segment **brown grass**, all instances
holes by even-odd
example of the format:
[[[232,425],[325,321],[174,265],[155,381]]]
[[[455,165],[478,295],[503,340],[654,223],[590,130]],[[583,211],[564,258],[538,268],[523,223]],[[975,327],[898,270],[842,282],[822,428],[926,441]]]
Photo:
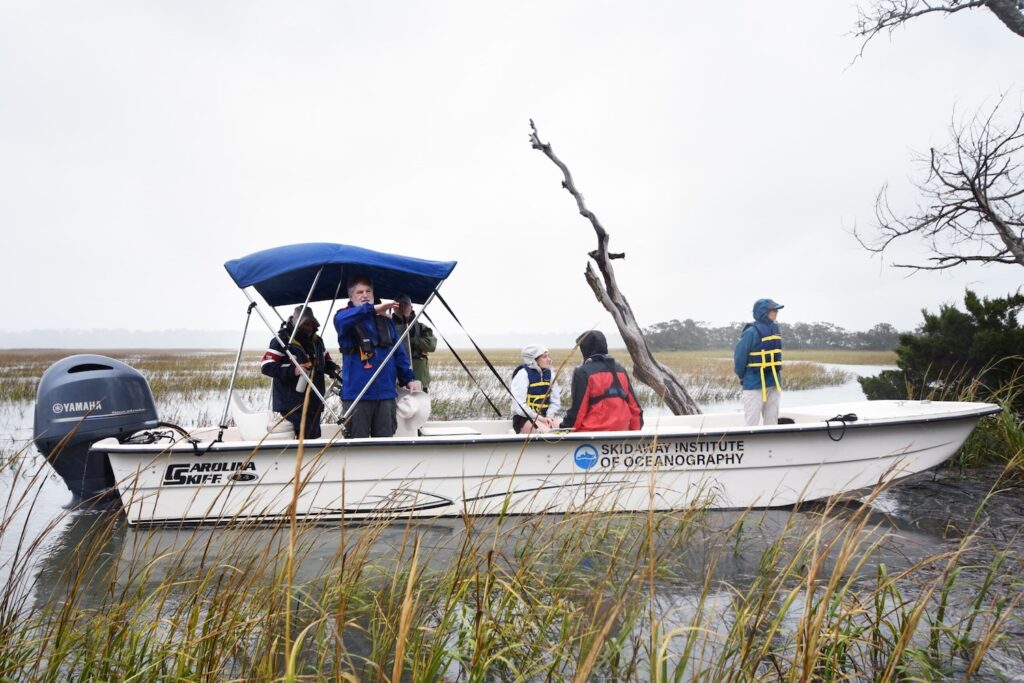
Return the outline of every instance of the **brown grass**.
[[[0,403],[35,400],[40,375],[55,361],[76,353],[98,353],[126,362],[145,375],[156,397],[177,398],[186,401],[201,400],[216,392],[227,390],[235,353],[230,351],[117,349],[113,350],[0,350]],[[699,351],[657,353],[657,358],[678,374],[700,403],[733,399],[739,388],[732,371],[731,351]],[[789,360],[814,362],[788,362],[785,369],[784,386],[796,390],[840,384],[849,380],[848,373],[822,368],[814,363],[887,364],[894,362],[894,355],[871,352],[822,352],[792,351],[785,354]],[[431,367],[442,400],[461,400],[477,391],[475,382],[467,376],[448,350],[432,354]],[[235,385],[241,391],[258,391],[269,387],[269,380],[259,372],[260,351],[245,351]],[[508,397],[475,351],[460,351],[460,355],[495,402],[504,410]],[[579,352],[572,349],[552,349],[552,355],[564,393],[568,394],[572,370],[581,360]],[[507,384],[514,368],[522,362],[519,349],[493,349],[486,352]],[[489,414],[486,403],[479,407],[461,406],[440,414],[455,418]],[[615,349],[612,354],[632,372],[632,362],[625,349]],[[639,386],[642,402],[657,402],[654,394]]]

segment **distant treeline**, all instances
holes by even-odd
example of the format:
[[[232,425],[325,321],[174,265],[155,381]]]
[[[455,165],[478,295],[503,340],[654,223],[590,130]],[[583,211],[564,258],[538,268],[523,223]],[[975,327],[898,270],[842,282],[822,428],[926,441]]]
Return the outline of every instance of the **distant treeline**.
[[[831,323],[780,323],[785,348],[798,349],[891,350],[899,344],[899,332],[889,323],[879,323],[867,331],[852,332]],[[644,333],[649,346],[653,351],[667,351],[732,348],[735,344],[747,323],[733,323],[720,327],[710,327],[691,319],[657,323],[645,329]]]

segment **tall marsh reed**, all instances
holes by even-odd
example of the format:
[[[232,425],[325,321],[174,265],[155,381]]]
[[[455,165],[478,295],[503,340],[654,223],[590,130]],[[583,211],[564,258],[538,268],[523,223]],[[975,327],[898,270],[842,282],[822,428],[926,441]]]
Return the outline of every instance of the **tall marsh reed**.
[[[635,681],[944,680],[1024,670],[1012,633],[1021,628],[1021,557],[1007,551],[980,565],[970,559],[978,538],[971,529],[941,552],[917,557],[892,525],[868,506],[835,503],[790,510],[715,512],[705,510],[623,515],[595,513],[417,521],[397,519],[364,524],[132,529],[114,511],[61,519],[57,557],[34,537],[19,538],[13,570],[0,590],[0,681],[218,680],[289,681]],[[23,472],[25,491],[5,512],[0,535],[19,535],[18,512],[32,506],[32,472]],[[41,568],[30,575],[22,571],[33,561]]]

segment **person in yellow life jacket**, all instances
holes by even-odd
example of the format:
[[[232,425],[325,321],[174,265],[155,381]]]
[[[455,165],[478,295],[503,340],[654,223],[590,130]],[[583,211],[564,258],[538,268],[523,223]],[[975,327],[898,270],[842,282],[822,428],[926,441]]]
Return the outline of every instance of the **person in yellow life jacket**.
[[[758,299],[753,306],[754,322],[746,324],[734,351],[734,369],[742,384],[742,404],[747,425],[777,424],[780,403],[782,364],[782,341],[780,329],[776,321],[778,312],[784,306],[771,299]]]
[[[523,364],[517,367],[513,372],[511,385],[513,426],[515,433],[529,433],[535,431],[547,431],[557,426],[558,422],[554,418],[561,406],[560,388],[553,375],[552,360],[548,349],[540,345],[533,344],[525,347],[522,351]]]

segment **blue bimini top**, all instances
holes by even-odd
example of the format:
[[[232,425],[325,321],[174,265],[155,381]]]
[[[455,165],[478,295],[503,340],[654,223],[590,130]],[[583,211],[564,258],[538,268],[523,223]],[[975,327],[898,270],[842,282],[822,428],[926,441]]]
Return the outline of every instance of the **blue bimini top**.
[[[273,306],[304,303],[315,280],[316,286],[310,302],[347,298],[348,279],[363,274],[372,280],[375,296],[385,299],[395,299],[404,294],[409,296],[412,302],[422,304],[442,281],[448,277],[456,265],[455,261],[440,262],[378,252],[358,247],[331,243],[305,243],[272,248],[226,262],[225,268],[239,288],[254,287],[267,303]]]

